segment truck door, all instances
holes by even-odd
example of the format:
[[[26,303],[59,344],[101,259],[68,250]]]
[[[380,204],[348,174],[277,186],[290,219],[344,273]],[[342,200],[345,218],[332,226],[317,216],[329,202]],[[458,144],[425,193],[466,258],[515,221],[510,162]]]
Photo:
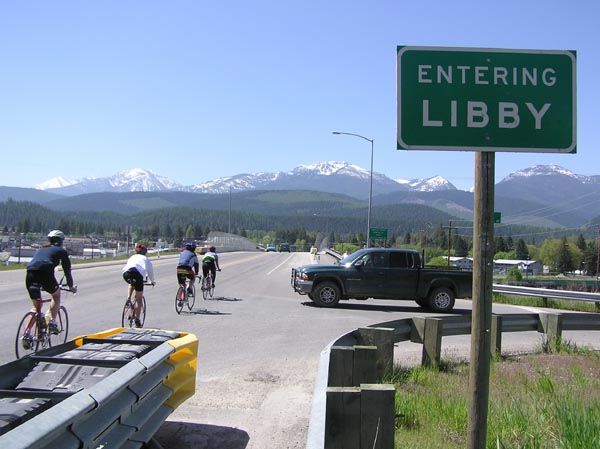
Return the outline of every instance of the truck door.
[[[374,292],[383,292],[385,284],[389,260],[386,252],[373,251],[366,254],[360,258],[361,262],[358,266],[353,267],[354,271],[347,279],[347,290],[350,295],[373,297]]]
[[[416,295],[419,275],[419,259],[412,252],[406,252],[399,251],[390,253],[390,268],[388,271],[387,285],[391,297],[401,299],[415,299]]]

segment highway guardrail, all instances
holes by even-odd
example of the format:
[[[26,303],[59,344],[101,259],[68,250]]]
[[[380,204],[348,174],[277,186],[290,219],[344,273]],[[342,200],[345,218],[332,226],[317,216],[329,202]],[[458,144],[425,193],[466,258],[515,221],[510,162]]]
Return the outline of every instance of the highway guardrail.
[[[376,447],[383,449],[394,449],[394,391],[392,385],[376,384],[384,379],[387,370],[393,369],[393,350],[395,343],[410,341],[423,344],[421,364],[426,365],[440,365],[442,336],[469,335],[471,331],[471,316],[452,316],[445,315],[437,317],[416,317],[378,323],[365,328],[354,329],[330,342],[321,353],[315,386],[306,449],[331,449],[336,448],[355,449]],[[600,315],[584,313],[541,313],[522,314],[493,314],[491,330],[491,351],[501,353],[502,333],[535,331],[545,334],[546,340],[551,344],[557,341],[565,330],[600,330]]]
[[[596,305],[596,309],[600,311],[600,293],[583,292],[564,290],[518,286],[499,284],[493,284],[493,292],[509,295],[539,297],[543,299],[546,304],[547,298],[551,298],[565,300],[573,300],[589,302],[594,302]]]
[[[191,334],[162,330],[117,328],[76,339],[0,366],[0,447],[15,449],[119,448],[136,449],[150,442],[155,432],[176,407],[194,394],[197,363],[197,338]]]

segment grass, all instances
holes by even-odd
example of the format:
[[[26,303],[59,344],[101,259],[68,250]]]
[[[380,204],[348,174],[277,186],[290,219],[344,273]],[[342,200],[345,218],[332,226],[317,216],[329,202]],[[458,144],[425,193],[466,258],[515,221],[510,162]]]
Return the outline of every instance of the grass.
[[[517,448],[524,449],[581,449],[600,448],[600,358],[599,353],[562,341],[556,348],[556,352],[504,358],[493,362],[491,368],[487,439],[487,449]],[[398,368],[388,381],[396,385],[396,448],[427,449],[461,449],[466,447],[467,436],[469,391],[468,386],[469,368],[466,363],[445,363],[440,370],[422,367],[408,369]]]

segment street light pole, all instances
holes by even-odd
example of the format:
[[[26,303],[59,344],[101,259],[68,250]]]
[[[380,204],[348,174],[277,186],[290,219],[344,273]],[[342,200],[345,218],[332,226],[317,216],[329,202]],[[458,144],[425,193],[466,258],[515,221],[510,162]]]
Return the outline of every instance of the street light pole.
[[[370,183],[369,196],[368,211],[367,226],[366,243],[366,247],[369,248],[370,246],[370,238],[369,238],[371,218],[372,204],[373,173],[373,167],[374,145],[374,139],[370,139],[364,136],[358,134],[338,131],[333,131],[332,134],[337,135],[346,135],[358,137],[367,141],[370,142],[371,146],[370,174]]]

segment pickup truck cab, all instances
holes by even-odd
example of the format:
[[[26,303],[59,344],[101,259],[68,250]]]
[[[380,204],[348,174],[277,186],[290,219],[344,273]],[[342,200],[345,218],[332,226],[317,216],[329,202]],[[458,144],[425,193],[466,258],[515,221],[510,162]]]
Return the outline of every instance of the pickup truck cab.
[[[455,298],[470,298],[472,290],[472,272],[448,267],[423,267],[418,251],[386,248],[368,248],[356,251],[332,265],[311,264],[292,269],[292,288],[301,295],[307,295],[317,305],[323,307],[335,307],[340,300],[373,298],[401,300],[413,300],[420,306],[438,312],[449,312],[454,308]]]

